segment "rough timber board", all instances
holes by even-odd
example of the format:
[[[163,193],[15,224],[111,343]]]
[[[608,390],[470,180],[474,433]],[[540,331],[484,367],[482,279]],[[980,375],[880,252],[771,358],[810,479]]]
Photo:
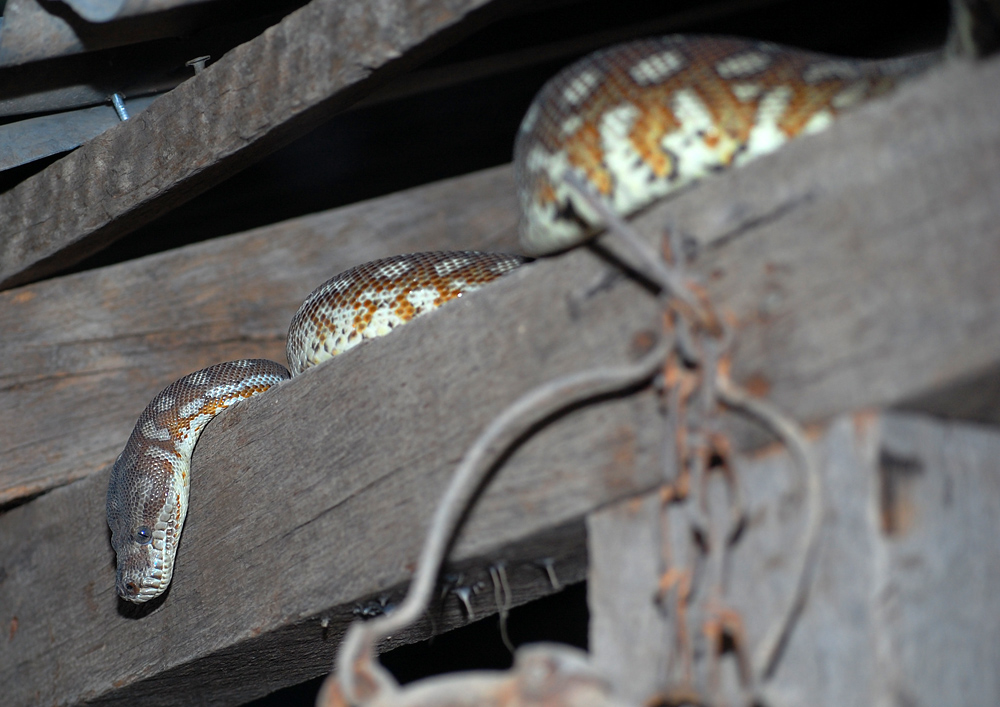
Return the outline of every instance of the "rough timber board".
[[[663,567],[660,540],[663,531],[660,522],[661,497],[658,489],[637,498],[628,499],[596,511],[587,516],[588,571],[587,576],[587,597],[589,613],[589,648],[595,668],[613,684],[617,694],[635,704],[641,704],[666,686],[662,680],[670,653],[667,649],[671,637],[668,613],[650,599],[658,594]]]
[[[1000,580],[1000,549],[995,540],[1000,530],[1000,482],[995,461],[1000,455],[1000,434],[995,429],[910,415],[864,413],[836,418],[812,444],[825,484],[825,514],[814,584],[767,696],[769,704],[845,705],[906,703],[980,705],[1000,703],[1000,683],[994,667],[1000,663],[1000,596],[993,589]],[[667,615],[652,603],[662,569],[660,503],[655,492],[596,512],[588,518],[590,643],[595,662],[625,696],[641,704],[664,688],[662,666],[670,664],[673,642]],[[758,644],[792,582],[789,563],[802,521],[802,499],[790,491],[791,464],[785,450],[773,445],[764,454],[737,458],[736,471],[748,524],[734,548],[725,604],[742,614],[751,652]],[[731,653],[723,661],[721,688],[732,697],[736,670]],[[685,537],[686,518],[672,519],[672,538]],[[683,506],[669,506],[668,515],[683,515]]]
[[[0,197],[0,289],[31,281],[64,268],[204,190],[357,100],[384,80],[429,52],[432,45],[476,28],[487,0],[448,0],[372,3],[367,0],[314,0],[252,40],[232,50],[207,69],[158,100],[138,117],[118,125]]]
[[[628,280],[600,281],[603,266],[582,250],[529,266],[474,296],[227,412],[207,430],[195,458],[197,485],[175,585],[159,610],[138,620],[117,614],[101,500],[104,479],[99,475],[61,489],[0,516],[0,607],[15,638],[0,643],[0,684],[17,686],[20,701],[70,702],[80,694],[132,699],[167,686],[191,685],[188,674],[200,674],[199,690],[235,701],[233,690],[256,691],[319,669],[326,656],[322,631],[301,619],[331,611],[330,637],[337,637],[354,604],[404,581],[443,478],[477,430],[515,395],[562,372],[626,357],[633,334],[652,326],[652,303]],[[779,155],[715,180],[638,220],[649,232],[684,216],[693,235],[731,232],[730,241],[704,254],[696,267],[708,277],[710,294],[739,320],[737,372],[771,382],[772,395],[794,416],[812,422],[847,410],[895,402],[991,364],[996,369],[1000,335],[995,226],[1000,126],[995,121],[1000,64],[956,66],[838,125],[832,132],[790,146]],[[547,529],[581,527],[585,512],[653,485],[658,477],[658,427],[650,425],[652,402],[648,394],[575,413],[542,432],[508,461],[459,547],[460,556],[482,563],[497,553],[541,560],[538,547],[517,544],[527,536],[548,544]],[[266,647],[289,658],[287,669],[275,676],[254,667],[253,657]],[[725,225],[733,215],[771,214],[754,229]],[[811,198],[777,210],[774,202],[806,187]],[[931,326],[944,328],[942,337],[926,335]]]
[[[995,331],[996,310],[989,306],[965,307],[962,298],[997,302],[999,281],[987,272],[1000,258],[988,237],[967,253],[946,245],[949,229],[988,235],[996,222],[998,153],[988,82],[997,74],[996,63],[974,71],[954,69],[954,87],[939,78],[869,110],[870,117],[850,118],[829,134],[787,148],[793,150],[703,186],[639,221],[654,233],[666,221],[703,243],[734,240],[737,249],[760,250],[759,240],[736,236],[754,231],[741,224],[774,224],[774,238],[786,238],[752,289],[741,289],[744,280],[718,279],[719,290],[763,326],[767,336],[741,341],[738,362],[750,376],[782,339],[801,353],[797,367],[775,366],[765,377],[782,400],[804,379],[820,386],[810,416],[850,408],[856,391],[842,384],[851,371],[848,358],[871,370],[881,395],[911,385],[908,394],[965,376],[962,390],[921,400],[921,409],[980,419],[1000,419],[995,396],[981,394],[1000,379],[989,367],[1000,342]],[[97,471],[112,461],[140,410],[154,393],[179,375],[227,358],[265,356],[282,360],[285,324],[305,293],[330,275],[360,261],[407,250],[446,248],[511,249],[515,215],[509,172],[501,169],[450,181],[312,217],[119,266],[0,293],[0,352],[4,361],[0,411],[0,504]],[[884,340],[872,328],[877,308],[891,316],[910,297],[944,297],[934,318],[953,354],[933,367],[925,364],[940,352],[920,326],[896,327],[913,342],[898,345],[911,366],[902,366],[879,352]],[[911,288],[914,278],[939,278],[938,265],[967,272],[937,291]],[[814,283],[821,295],[794,307],[782,307],[786,289]],[[810,354],[828,321],[844,327],[839,343]],[[831,226],[841,230],[826,252],[805,235]],[[783,265],[795,253],[829,263],[829,267],[789,269]],[[885,236],[899,228],[914,228],[918,236],[909,247]],[[812,375],[836,357],[840,375]],[[831,317],[831,313],[867,311],[864,318]],[[925,242],[938,250],[934,259],[921,259]],[[859,278],[855,287],[840,288],[841,277]],[[965,89],[982,95],[965,107]],[[868,345],[844,348],[852,340]]]
[[[333,275],[359,263],[402,252],[452,249],[515,250],[515,202],[509,168],[503,167],[429,185],[385,197],[127,263],[0,292],[0,437],[0,504],[17,500],[102,470],[115,459],[145,403],[173,379],[213,363],[236,358],[263,357],[284,362],[284,340],[290,318],[308,292]]]
[[[522,328],[482,329],[505,301],[523,312],[538,290],[519,295],[519,282],[512,280],[503,300],[472,296],[465,300],[460,320],[436,314],[336,361],[340,365],[315,368],[213,425],[199,445],[196,485],[177,576],[164,604],[139,620],[118,613],[102,507],[105,473],[57,490],[0,516],[0,551],[7,579],[0,586],[4,626],[16,620],[16,638],[0,646],[0,683],[16,685],[15,702],[68,703],[84,697],[135,700],[170,687],[179,704],[189,704],[195,695],[233,702],[318,673],[329,664],[333,648],[356,602],[400,586],[410,575],[425,522],[456,459],[486,421],[523,390],[555,374],[623,358],[630,348],[631,326],[620,308],[643,295],[636,286],[622,284],[579,322],[586,327],[594,314],[621,325],[588,328],[569,345],[551,338],[566,314],[562,307],[543,308]],[[594,506],[649,487],[658,462],[649,458],[658,445],[656,428],[643,423],[653,412],[649,396],[623,400],[576,413],[546,436],[530,442],[513,457],[487,494],[457,552],[481,568],[496,557],[505,558],[511,579],[546,584],[544,571],[530,563],[555,555],[555,569],[564,580],[580,575],[584,562],[565,559],[583,546],[582,517]],[[253,659],[262,652],[283,655],[282,671],[262,677]],[[60,531],[71,526],[80,534],[73,543],[59,542]],[[554,282],[540,294],[555,297],[564,284]],[[331,627],[324,633],[317,618],[330,613]],[[26,530],[36,541],[22,542]]]

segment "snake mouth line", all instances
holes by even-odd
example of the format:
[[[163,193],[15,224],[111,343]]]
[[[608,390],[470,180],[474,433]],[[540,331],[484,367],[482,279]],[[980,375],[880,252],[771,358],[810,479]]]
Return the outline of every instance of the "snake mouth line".
[[[162,594],[171,581],[173,566],[171,547],[168,543],[160,548],[153,548],[148,559],[144,558],[148,565],[136,571],[126,567],[118,572],[116,583],[116,588],[120,597],[135,603],[143,603]]]

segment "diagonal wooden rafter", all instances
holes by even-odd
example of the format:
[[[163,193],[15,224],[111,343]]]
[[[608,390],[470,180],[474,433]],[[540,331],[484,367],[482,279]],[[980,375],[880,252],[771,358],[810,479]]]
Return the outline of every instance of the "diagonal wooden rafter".
[[[411,0],[377,4],[364,0],[314,0],[252,40],[240,46],[157,101],[135,119],[124,122],[0,196],[0,290],[35,280],[72,264],[217,183],[357,101],[387,79],[476,28],[503,4],[486,0],[449,0],[429,4]]]

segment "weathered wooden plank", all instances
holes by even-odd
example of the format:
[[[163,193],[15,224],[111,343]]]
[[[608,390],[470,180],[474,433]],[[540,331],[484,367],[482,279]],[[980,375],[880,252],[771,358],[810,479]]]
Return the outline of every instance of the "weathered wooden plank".
[[[123,22],[104,23],[117,18],[108,15],[117,11],[113,7],[98,8],[97,4],[87,3],[94,12],[105,16],[101,19],[87,18],[83,23],[75,11],[64,13],[36,0],[9,0],[3,5],[4,21],[0,27],[0,67],[7,67],[42,61],[165,38],[189,37],[231,19],[238,4],[215,3],[205,6],[179,9],[179,4],[194,5],[200,2],[174,4],[173,8],[162,6],[154,9],[144,2],[142,11],[129,13],[133,19]],[[149,15],[154,12],[160,13],[152,17],[138,18],[143,14]]]
[[[599,282],[608,267],[582,250],[524,268],[481,292],[227,412],[207,430],[195,458],[196,487],[176,581],[162,607],[137,619],[119,614],[113,597],[111,558],[100,508],[104,479],[98,476],[63,488],[0,516],[1,603],[16,639],[0,643],[0,683],[17,685],[21,701],[71,702],[83,695],[131,701],[169,685],[181,703],[188,698],[183,677],[198,672],[197,690],[225,702],[318,672],[332,649],[311,617],[330,613],[329,642],[338,636],[354,602],[399,586],[409,576],[423,526],[451,466],[478,430],[507,403],[532,386],[559,374],[630,357],[632,336],[655,325],[655,306],[646,292],[627,279]],[[695,265],[707,278],[710,295],[738,320],[736,376],[770,382],[772,396],[790,413],[808,423],[849,409],[895,402],[997,362],[1000,316],[995,269],[999,245],[994,236],[1000,129],[995,120],[1000,63],[955,67],[841,122],[832,132],[789,146],[782,154],[716,180],[639,219],[639,226],[653,232],[669,219],[718,244]],[[513,563],[571,550],[588,511],[658,483],[660,434],[651,393],[578,410],[533,437],[508,460],[458,546],[459,556],[475,564],[506,553]],[[256,668],[253,656],[285,656],[277,676]],[[562,542],[546,535],[554,528],[567,530]],[[893,272],[902,260],[909,278]]]
[[[659,489],[637,498],[628,499],[592,513],[587,517],[587,540],[588,550],[587,597],[590,614],[589,647],[594,667],[613,684],[616,694],[634,704],[640,704],[663,689],[672,639],[669,609],[664,609],[651,599],[658,595],[663,570],[661,547],[662,531],[660,516],[662,505]]]
[[[966,423],[947,423],[910,414],[863,414],[835,419],[811,446],[821,465],[825,488],[825,513],[814,583],[772,683],[765,688],[768,703],[829,705],[889,703],[917,699],[928,704],[996,704],[1000,699],[1000,685],[994,669],[1000,659],[1000,598],[993,589],[1000,580],[1000,519],[995,510],[1000,501],[995,459],[1000,452],[1000,432]],[[591,614],[591,649],[596,667],[612,680],[619,693],[641,704],[665,689],[666,666],[676,659],[676,638],[668,628],[674,612],[653,604],[662,567],[660,501],[655,492],[597,512],[588,518],[590,557],[588,598]],[[794,583],[791,564],[803,520],[801,498],[790,489],[791,465],[785,450],[773,447],[765,454],[736,458],[736,475],[742,491],[747,526],[733,549],[726,595],[718,604],[742,615],[749,652],[757,646]],[[723,656],[719,691],[735,698],[735,658],[731,653]],[[667,514],[680,513],[679,507],[668,506]]]
[[[30,162],[71,150],[116,125],[120,120],[112,105],[102,105],[9,123],[0,126],[0,171],[9,169]],[[130,115],[135,116],[147,107],[156,97],[149,96],[130,100],[127,109]]]
[[[324,368],[300,376],[242,412],[259,414],[256,427],[241,415],[219,420],[199,445],[197,490],[185,534],[182,567],[164,604],[139,620],[117,609],[102,508],[106,476],[101,474],[57,490],[0,516],[0,554],[7,579],[0,587],[4,626],[17,617],[16,639],[0,646],[0,682],[16,685],[15,702],[71,703],[85,697],[120,702],[154,697],[159,704],[186,704],[197,698],[233,702],[323,671],[355,603],[388,592],[394,599],[413,568],[426,519],[457,456],[487,419],[528,385],[588,362],[619,359],[629,347],[630,332],[624,322],[610,347],[603,327],[567,346],[548,338],[565,311],[556,307],[526,320],[524,331],[482,328],[503,300],[471,296],[459,310],[473,317],[449,333],[451,317],[430,316],[431,328],[415,325]],[[489,492],[457,550],[466,572],[504,558],[516,592],[525,580],[545,590],[548,579],[536,562],[551,557],[563,582],[582,576],[583,559],[570,560],[583,546],[582,515],[593,506],[649,486],[642,470],[657,467],[642,461],[658,448],[656,430],[645,424],[654,403],[648,396],[575,413],[559,430],[520,449]],[[278,668],[262,677],[257,659],[281,655]],[[80,533],[72,544],[53,542],[60,527]],[[439,629],[454,622],[458,603],[451,597],[452,620],[435,617]],[[52,590],[45,599],[30,587],[40,580]],[[640,292],[633,286],[615,288],[633,300]],[[331,617],[328,632],[318,625],[322,613]],[[426,636],[425,628],[396,640]],[[529,367],[497,366],[503,359]],[[24,542],[22,533],[30,527],[34,541]],[[53,637],[48,629],[68,621]],[[478,600],[490,602],[491,586]],[[620,308],[620,297],[606,303]]]
[[[305,292],[332,273],[359,261],[406,250],[441,248],[510,248],[515,217],[509,179],[482,175],[448,185],[338,211],[333,224],[308,219],[110,269],[39,284],[0,295],[0,347],[5,363],[4,396],[0,397],[0,427],[9,431],[0,442],[0,502],[7,502],[96,471],[112,460],[143,402],[174,377],[225,358],[258,355],[281,359],[285,323]],[[830,269],[790,271],[777,256],[753,289],[741,289],[743,281],[717,283],[767,329],[755,351],[738,356],[746,376],[759,371],[758,361],[782,338],[797,348],[807,347],[833,312],[852,311],[858,293],[869,293],[864,308],[891,310],[904,302],[908,277],[925,277],[900,266],[898,253],[880,248],[883,234],[908,223],[921,223],[921,238],[938,248],[952,220],[959,228],[988,229],[996,206],[981,196],[996,188],[996,149],[979,149],[992,138],[981,114],[943,114],[949,104],[926,95],[928,105],[912,106],[913,99],[887,104],[895,123],[875,121],[851,128],[846,138],[823,137],[800,148],[803,158],[775,157],[775,172],[744,171],[698,190],[702,197],[680,199],[644,220],[654,230],[667,220],[702,243],[736,240],[755,250],[757,241],[735,236],[746,231],[739,223],[770,222],[777,213],[782,252],[816,247],[811,239],[792,236],[839,222],[849,245],[838,250],[839,241],[828,239]],[[919,371],[924,389],[968,373],[963,390],[919,402],[922,409],[978,419],[997,419],[995,396],[968,395],[996,377],[989,367],[996,339],[984,339],[983,346],[960,346],[938,371],[924,365],[918,356],[933,356],[934,342],[962,341],[978,325],[942,306],[937,317],[948,336],[927,338],[919,325],[899,330],[910,338],[898,347]],[[791,396],[781,391],[823,367],[822,358],[848,357],[885,373],[878,386],[907,386],[915,372],[872,352],[882,345],[877,332],[868,332],[871,347],[829,347],[797,368],[782,366],[767,377],[782,401]],[[891,202],[874,188],[880,173],[859,174],[863,150],[911,170],[884,189],[909,189]],[[996,255],[958,257],[948,249],[938,257],[972,269],[970,277],[958,278],[969,295],[978,287],[995,294],[997,281],[981,271]],[[814,378],[820,389],[811,401],[829,401],[828,411],[849,408],[852,392],[842,384],[852,367],[838,363],[842,375]],[[779,307],[789,279],[797,286],[820,285],[838,299],[818,298],[801,310]],[[382,234],[417,232],[383,248],[344,250],[350,224],[358,224],[357,240],[370,238],[370,227]],[[813,159],[822,164],[831,184],[818,184],[798,165]],[[867,204],[862,230],[847,234],[853,226],[839,212]],[[874,268],[884,277],[839,290],[839,278],[869,275]],[[923,183],[946,168],[950,176],[924,188]],[[860,323],[848,321],[844,326],[875,326],[873,314]],[[446,240],[433,239],[439,223],[449,231]],[[334,235],[319,244],[317,232],[328,227]],[[914,258],[923,246],[917,240],[904,257]],[[828,141],[859,144],[850,153]],[[102,394],[132,405],[107,405]],[[936,295],[926,287],[913,293],[919,298]],[[975,315],[988,320],[996,314],[987,308]],[[974,131],[962,147],[961,130]],[[504,240],[478,240],[496,233]],[[954,198],[954,210],[939,207]],[[959,140],[950,156],[948,140]],[[988,325],[978,336],[990,337]],[[935,261],[923,265],[933,273]]]
[[[314,0],[256,38],[231,51],[196,76],[153,103],[143,114],[114,128],[0,196],[0,289],[28,282],[65,267],[204,190],[348,105],[437,46],[477,27],[487,0],[437,0],[433,2],[396,2],[383,6],[364,1]]]
[[[368,260],[408,251],[453,249],[510,250],[516,248],[513,186],[508,168],[498,168],[131,262],[0,292],[0,391],[0,505],[102,470],[114,460],[145,402],[174,378],[212,363],[235,358],[262,357],[284,362],[284,339],[291,316],[311,289],[338,272]]]

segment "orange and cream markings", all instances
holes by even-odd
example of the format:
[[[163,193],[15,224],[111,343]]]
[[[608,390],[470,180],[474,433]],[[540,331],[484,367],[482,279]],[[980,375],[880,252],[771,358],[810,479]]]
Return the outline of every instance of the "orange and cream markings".
[[[514,165],[522,211],[522,243],[531,254],[547,253],[573,244],[600,226],[598,215],[562,179],[569,170],[585,180],[625,216],[707,175],[772,152],[792,138],[826,129],[838,113],[886,91],[903,79],[921,72],[937,59],[931,56],[875,61],[842,59],[789,49],[766,42],[728,38],[674,36],[625,44],[594,53],[558,74],[540,92],[522,124],[515,147]]]
[[[248,359],[219,364],[188,375],[176,381],[155,396],[141,415],[123,451],[116,460],[109,485],[107,509],[113,544],[118,555],[117,593],[132,601],[145,601],[163,592],[171,580],[177,542],[185,519],[189,490],[191,455],[202,430],[220,411],[246,398],[260,393],[288,377],[288,372],[280,364],[260,359]]]
[[[359,266],[344,272],[318,288],[306,299],[292,320],[286,345],[286,354],[292,374],[296,375],[305,369],[346,351],[365,340],[385,335],[395,328],[467,292],[473,291],[522,264],[525,259],[517,255],[465,252],[411,254],[392,257]]]
[[[163,593],[172,579],[176,550],[188,507],[191,456],[203,429],[219,412],[243,399],[259,394],[308,368],[389,331],[497,278],[519,266],[526,259],[516,255],[467,252],[446,253],[422,253],[391,257],[348,270],[325,283],[310,295],[293,318],[286,345],[291,373],[278,363],[262,359],[247,359],[218,364],[180,378],[154,397],[140,417],[125,448],[113,467],[107,498],[107,515],[118,560],[117,592],[128,601],[143,602]]]

